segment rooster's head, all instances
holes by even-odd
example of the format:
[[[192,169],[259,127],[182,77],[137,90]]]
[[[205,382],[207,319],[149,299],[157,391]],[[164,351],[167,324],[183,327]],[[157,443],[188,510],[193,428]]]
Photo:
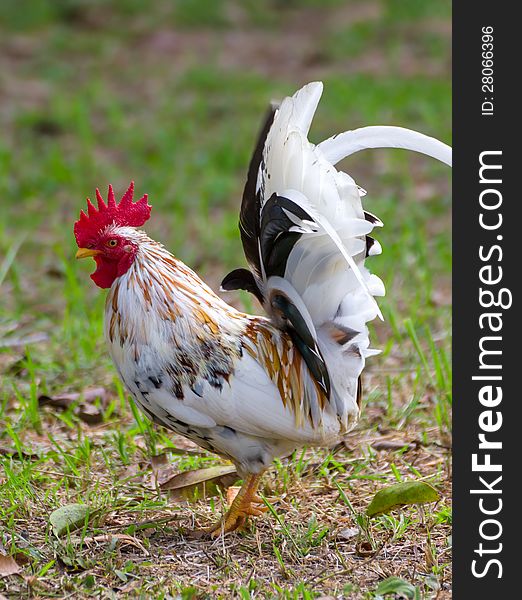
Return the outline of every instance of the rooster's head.
[[[97,270],[90,276],[97,285],[102,288],[109,288],[115,279],[125,273],[131,266],[138,250],[134,237],[128,228],[139,227],[149,219],[151,208],[147,201],[147,194],[133,204],[134,183],[132,182],[118,204],[116,203],[112,186],[108,187],[108,199],[106,204],[97,188],[96,193],[98,209],[87,198],[87,214],[82,210],[80,214],[80,219],[74,224],[74,232],[77,244],[79,248],[75,258],[93,257],[97,265]]]

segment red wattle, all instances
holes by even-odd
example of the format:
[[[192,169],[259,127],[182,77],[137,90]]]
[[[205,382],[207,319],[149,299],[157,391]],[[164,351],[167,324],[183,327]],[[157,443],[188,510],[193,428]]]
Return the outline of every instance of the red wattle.
[[[114,261],[110,261],[100,256],[96,256],[94,257],[97,267],[95,272],[91,274],[91,278],[97,286],[103,289],[110,288],[115,279],[118,277],[118,262]]]
[[[95,256],[94,259],[97,265],[96,271],[90,276],[97,286],[104,289],[111,287],[115,279],[123,275],[130,268],[135,257],[135,251],[124,254],[119,261],[108,259],[106,256],[100,255]]]

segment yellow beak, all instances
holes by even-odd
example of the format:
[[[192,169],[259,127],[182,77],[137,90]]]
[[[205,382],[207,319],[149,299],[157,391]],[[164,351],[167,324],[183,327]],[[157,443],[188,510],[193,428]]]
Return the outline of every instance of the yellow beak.
[[[79,248],[76,254],[76,259],[81,259],[89,257],[93,257],[101,253],[101,251],[100,250],[85,248]]]

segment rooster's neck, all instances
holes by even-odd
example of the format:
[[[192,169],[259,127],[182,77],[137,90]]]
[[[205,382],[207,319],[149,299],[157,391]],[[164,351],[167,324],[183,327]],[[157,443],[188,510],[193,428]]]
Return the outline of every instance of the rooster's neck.
[[[127,272],[113,283],[107,298],[106,309],[106,334],[109,342],[113,343],[116,337],[120,338],[120,342],[127,340],[149,344],[153,338],[162,337],[167,333],[177,332],[178,340],[200,339],[206,335],[239,334],[244,326],[247,317],[227,304],[208,287],[192,270],[166,250],[161,244],[145,237],[140,240],[139,249],[135,260]]]

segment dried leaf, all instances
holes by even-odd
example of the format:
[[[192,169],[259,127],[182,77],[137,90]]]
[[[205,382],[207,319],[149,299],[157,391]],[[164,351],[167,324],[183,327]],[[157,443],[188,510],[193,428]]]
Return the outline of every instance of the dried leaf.
[[[226,501],[228,506],[230,507],[237,496],[241,488],[240,486],[231,486],[227,488],[226,495]]]
[[[396,484],[380,490],[375,495],[367,509],[366,514],[371,517],[386,513],[397,507],[410,504],[420,504],[438,501],[440,496],[437,490],[426,482],[416,481],[406,482]]]
[[[101,423],[103,420],[103,412],[99,408],[92,404],[84,404],[78,408],[77,414],[81,420],[90,425],[95,425]]]
[[[24,372],[25,366],[26,356],[18,354],[12,354],[0,353],[0,373],[4,372],[15,377],[19,376]],[[1,338],[1,332],[0,335]]]
[[[156,490],[159,486],[159,489],[163,489],[162,486],[169,483],[173,478],[179,474],[178,468],[173,465],[169,464],[161,469],[153,468],[152,473],[151,489]]]
[[[12,557],[20,566],[28,564],[30,561],[30,559],[27,554],[24,553],[20,551],[16,551],[18,552],[13,553]]]
[[[29,453],[22,450],[21,455],[17,449],[13,448],[6,448],[0,445],[0,456],[7,456],[14,459],[18,459],[21,458],[25,460],[38,460],[40,455],[33,453]]]
[[[16,574],[20,572],[21,568],[16,562],[13,557],[8,555],[0,554],[0,578],[3,577]]]
[[[227,488],[238,479],[237,471],[233,465],[226,465],[194,470],[180,473],[171,478],[160,486],[160,490],[169,490],[174,498],[184,498],[189,500],[193,500],[199,497],[206,497],[218,494],[218,487],[223,488]]]
[[[342,529],[337,532],[337,537],[341,539],[347,539],[345,540],[351,539],[357,536],[360,532],[359,528],[355,527],[349,527],[351,528],[346,528]]]
[[[39,406],[50,406],[54,408],[61,408],[66,409],[75,401],[79,398],[79,394],[73,393],[75,394],[66,394],[59,396],[54,397],[45,395],[39,395],[38,400]]]
[[[107,398],[108,393],[106,389],[102,387],[97,387],[95,388],[88,388],[82,391],[80,395],[84,402],[93,402],[97,399],[100,399],[103,403]]]
[[[60,536],[68,531],[72,531],[83,526],[91,511],[89,506],[85,504],[70,504],[61,507],[52,512],[49,518],[50,523],[56,536]]]
[[[160,467],[164,466],[169,465],[168,455],[167,451],[157,455],[152,455],[150,460],[151,464],[153,470],[157,471]]]
[[[368,540],[360,540],[356,545],[356,554],[362,557],[369,557],[374,555],[377,551]]]
[[[161,490],[171,490],[178,489],[207,482],[225,475],[233,474],[237,474],[234,465],[225,465],[223,466],[219,466],[188,471],[180,473],[176,475],[162,486]]]
[[[46,333],[38,332],[36,333],[30,334],[22,338],[7,338],[0,340],[0,348],[15,347],[22,347],[26,346],[30,344],[34,344],[46,341],[50,338],[48,336]]]
[[[87,388],[81,392],[66,393],[54,396],[40,395],[38,399],[39,405],[42,406],[48,405],[57,408],[68,408],[72,403],[82,399],[86,403],[94,401],[99,398],[103,401],[107,395],[105,388],[99,387],[94,388]]]
[[[87,388],[80,392],[65,393],[54,396],[40,395],[38,401],[40,406],[50,406],[54,408],[66,409],[76,402],[82,400],[81,404],[75,408],[75,413],[81,420],[90,425],[95,425],[103,422],[103,411],[93,403],[99,399],[102,404],[106,404],[108,397],[108,393],[106,389],[101,387],[95,387],[93,388]]]
[[[414,443],[407,442],[399,440],[383,439],[381,440],[376,440],[371,444],[372,448],[378,451],[383,450],[399,450],[405,448],[409,450],[415,447]]]

